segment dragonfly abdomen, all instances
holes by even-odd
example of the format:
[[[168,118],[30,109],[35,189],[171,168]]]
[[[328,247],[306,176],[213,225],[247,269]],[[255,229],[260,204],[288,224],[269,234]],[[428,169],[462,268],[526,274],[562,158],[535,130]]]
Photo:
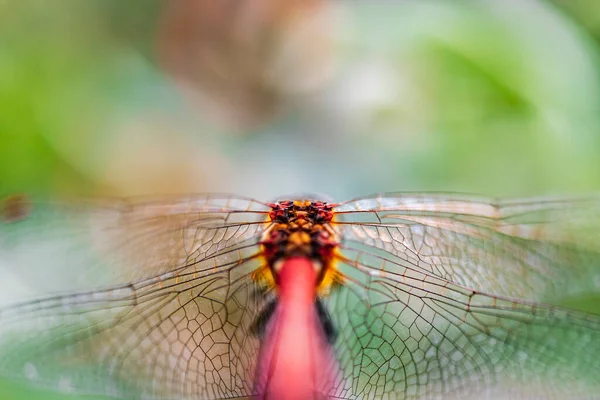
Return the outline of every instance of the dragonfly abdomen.
[[[263,337],[261,346],[255,383],[255,391],[261,399],[296,400],[312,399],[317,400],[326,399],[333,387],[336,365],[332,348],[326,335],[326,329],[319,314],[318,306],[315,306],[317,273],[311,260],[305,257],[293,257],[283,261],[279,275],[279,292],[276,306],[268,306],[265,310],[272,315],[265,318],[261,328]]]
[[[320,298],[316,297],[315,306],[320,326],[322,327],[327,343],[334,344],[338,336],[338,332],[333,322],[329,313],[323,304]],[[278,301],[277,299],[271,299],[258,315],[250,329],[251,333],[257,336],[262,340],[264,339],[267,325],[275,313],[277,307]]]

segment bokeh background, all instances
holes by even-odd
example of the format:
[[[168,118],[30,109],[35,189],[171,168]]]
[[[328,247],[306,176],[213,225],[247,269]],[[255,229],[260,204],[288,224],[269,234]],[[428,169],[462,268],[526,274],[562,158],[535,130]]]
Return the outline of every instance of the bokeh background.
[[[34,196],[126,195],[201,192],[229,192],[270,200],[280,195],[304,192],[323,193],[338,201],[382,191],[443,190],[501,196],[525,196],[600,191],[600,3],[588,0],[368,1],[292,0],[132,0],[1,0],[0,5],[0,196],[22,192]],[[80,399],[75,396],[53,394],[0,381],[0,399]],[[600,303],[594,297],[569,300],[567,305],[594,311]]]

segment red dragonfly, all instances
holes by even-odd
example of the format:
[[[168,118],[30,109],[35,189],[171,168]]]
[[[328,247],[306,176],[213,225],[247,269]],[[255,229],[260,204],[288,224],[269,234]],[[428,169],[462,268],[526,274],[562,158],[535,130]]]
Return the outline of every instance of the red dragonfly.
[[[593,290],[600,286],[599,198],[501,200],[446,194],[384,194],[337,203],[305,197],[268,203],[229,195],[192,196],[172,199],[91,201],[62,204],[27,203],[21,198],[7,199],[0,211],[0,266],[44,289],[44,296],[0,308],[0,375],[66,391],[124,398],[163,399],[256,399],[600,398],[600,317],[543,303],[582,290]]]

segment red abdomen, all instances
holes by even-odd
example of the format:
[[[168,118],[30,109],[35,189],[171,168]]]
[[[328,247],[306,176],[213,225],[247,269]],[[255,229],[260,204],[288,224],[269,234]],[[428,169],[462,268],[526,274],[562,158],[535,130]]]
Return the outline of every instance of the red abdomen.
[[[326,339],[325,333],[317,312],[316,301],[317,274],[311,260],[306,257],[294,257],[284,261],[283,265],[278,274],[278,302],[275,312],[267,324],[260,352],[255,387],[260,399],[287,400],[308,400],[327,399],[333,387],[337,370],[332,350]]]

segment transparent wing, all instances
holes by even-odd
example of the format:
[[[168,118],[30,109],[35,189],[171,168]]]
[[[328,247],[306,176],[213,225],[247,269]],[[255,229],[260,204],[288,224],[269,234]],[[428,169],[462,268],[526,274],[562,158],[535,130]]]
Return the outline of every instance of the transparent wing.
[[[5,306],[0,309],[0,371],[2,375],[68,391],[96,393],[129,398],[158,398],[181,399],[230,398],[250,394],[258,341],[248,330],[262,304],[249,274],[259,266],[256,244],[265,225],[265,206],[255,201],[224,196],[212,196],[149,202],[90,204],[33,204],[29,216],[7,220],[0,225],[0,240],[3,267],[21,267],[14,272],[21,277],[37,279],[38,285],[47,280],[53,291],[75,285],[79,290],[74,294],[54,295],[20,304]],[[58,271],[63,276],[54,282],[51,275]]]
[[[119,287],[98,291],[48,298],[0,310],[0,371],[6,376],[69,392],[102,394],[126,398],[201,399],[227,398],[250,394],[258,342],[248,329],[262,306],[249,275],[259,265],[245,257],[232,256],[244,249],[236,249],[233,253],[223,252],[213,260],[203,261],[171,273]]]
[[[259,236],[264,229],[268,206],[254,200],[224,195],[212,195],[160,199],[72,201],[59,203],[41,202],[29,204],[27,214],[16,220],[0,220],[0,268],[16,276],[39,291],[46,293],[89,289],[126,283],[155,276],[210,256],[232,244]]]
[[[424,273],[470,288],[509,297],[532,300],[556,301],[559,297],[597,290],[600,286],[600,198],[556,198],[498,201],[482,198],[442,194],[386,194],[339,204],[335,209],[335,225],[344,238],[346,247],[359,249],[366,245],[384,250],[399,258],[399,265],[416,268]]]
[[[352,399],[492,398],[563,399],[599,398],[600,388],[600,316],[588,315],[545,305],[517,301],[472,290],[415,269],[400,267],[403,272],[385,272],[380,268],[381,260],[376,254],[346,250],[346,255],[353,261],[339,265],[347,283],[325,301],[339,332],[336,349],[341,368],[337,386],[332,394],[335,398]]]

